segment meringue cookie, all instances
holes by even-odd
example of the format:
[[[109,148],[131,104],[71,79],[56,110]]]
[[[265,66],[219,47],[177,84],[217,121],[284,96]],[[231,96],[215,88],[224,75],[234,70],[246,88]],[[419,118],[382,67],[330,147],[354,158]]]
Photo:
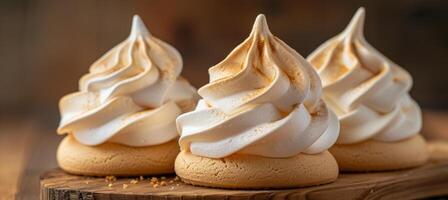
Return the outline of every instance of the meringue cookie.
[[[138,147],[156,145],[168,142],[178,137],[175,122],[176,117],[183,112],[182,102],[188,101],[195,102],[196,98],[195,89],[179,75],[182,70],[182,60],[178,51],[168,44],[151,35],[139,17],[134,15],[132,29],[128,38],[109,51],[91,66],[89,72],[81,78],[79,92],[67,95],[61,99],[60,104],[61,120],[58,129],[59,134],[69,133],[80,143],[86,145],[98,145],[108,142],[116,143],[133,147]]]
[[[307,59],[312,63],[322,79],[323,91],[323,98],[330,108],[335,111],[340,121],[341,131],[337,144],[351,144],[363,142],[370,139],[382,142],[394,142],[412,137],[419,133],[422,125],[421,111],[418,105],[408,94],[412,84],[412,79],[409,73],[391,61],[370,45],[365,39],[363,34],[365,13],[364,8],[360,8],[355,15],[348,26],[343,32],[327,41],[315,50]]]
[[[317,154],[325,151],[336,142],[339,131],[339,125],[336,115],[326,107],[325,103],[320,99],[321,93],[321,82],[318,75],[304,58],[269,31],[264,15],[258,15],[250,35],[246,40],[232,51],[223,61],[209,69],[210,83],[199,89],[198,93],[202,98],[194,111],[180,115],[177,119],[178,130],[181,134],[179,143],[182,150],[190,152],[197,156],[212,158],[223,158],[236,153],[274,158],[284,158],[298,155],[299,153],[312,154]]]

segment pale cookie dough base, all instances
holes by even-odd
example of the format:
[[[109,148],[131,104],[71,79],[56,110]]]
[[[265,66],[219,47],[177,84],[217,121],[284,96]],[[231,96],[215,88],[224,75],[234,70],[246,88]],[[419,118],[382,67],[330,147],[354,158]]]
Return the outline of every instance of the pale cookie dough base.
[[[82,175],[107,176],[107,175],[124,176],[149,175],[165,174],[174,172],[174,162],[176,157],[179,152],[179,147],[176,139],[164,144],[146,147],[131,147],[123,145],[111,143],[107,143],[96,146],[88,146],[80,144],[71,136],[66,136],[59,145],[57,152],[57,159],[60,167],[64,170],[70,173]]]
[[[433,141],[428,144],[428,148],[430,153],[430,159],[433,160],[444,160],[448,159],[448,141]]]
[[[296,156],[288,158],[271,158],[249,155],[236,154],[220,159],[215,159],[197,156],[183,150],[178,156],[175,163],[175,170],[177,174],[184,182],[195,185],[212,187],[250,189],[273,188],[286,188],[316,185],[327,183],[335,181],[338,175],[338,166],[333,156],[327,151],[315,155],[300,154]]]
[[[427,161],[429,156],[427,146],[424,139],[421,135],[417,135],[410,138],[396,142],[383,142],[371,140],[364,142],[355,144],[343,145],[334,145],[330,150],[331,154],[335,157],[339,165],[340,171],[379,171],[400,169],[414,167],[422,165]]]

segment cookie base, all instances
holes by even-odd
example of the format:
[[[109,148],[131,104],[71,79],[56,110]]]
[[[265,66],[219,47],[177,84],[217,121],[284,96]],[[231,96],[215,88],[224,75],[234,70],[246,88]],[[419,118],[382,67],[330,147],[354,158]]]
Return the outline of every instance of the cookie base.
[[[156,175],[161,174],[174,173],[174,162],[179,150],[177,139],[163,144],[146,147],[133,147],[112,143],[107,143],[96,146],[87,146],[79,143],[70,135],[64,138],[60,144],[57,151],[57,160],[60,167],[65,171],[69,173],[81,175],[104,176],[110,175],[121,176]]]
[[[338,167],[336,161],[332,155],[327,151],[315,155],[300,154],[296,156],[287,158],[271,158],[249,155],[236,154],[220,159],[208,158],[194,155],[189,152],[183,151],[176,157],[175,170],[178,176],[185,182],[194,185],[223,188],[246,189],[281,188],[303,187],[328,183],[335,181],[338,175]]]
[[[330,148],[330,152],[336,159],[339,165],[340,171],[351,171],[355,172],[366,171],[380,171],[401,169],[414,167],[422,165],[428,160],[429,155],[426,143],[421,135],[417,135],[410,138],[396,142],[383,142],[371,140],[362,143],[343,145],[337,144]]]
[[[441,141],[435,141],[429,142],[428,146],[428,150],[430,153],[430,160],[448,160],[448,141],[443,141],[439,140]]]

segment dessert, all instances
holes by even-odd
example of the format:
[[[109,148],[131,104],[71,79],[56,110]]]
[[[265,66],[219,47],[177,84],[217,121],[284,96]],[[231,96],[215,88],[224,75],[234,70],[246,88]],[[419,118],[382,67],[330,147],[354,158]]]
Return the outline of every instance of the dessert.
[[[321,78],[323,87],[323,99],[327,104],[337,115],[340,121],[341,131],[337,143],[330,150],[338,162],[340,169],[346,171],[366,171],[400,169],[421,165],[427,160],[428,156],[425,141],[419,133],[422,123],[420,108],[408,93],[412,85],[412,79],[409,73],[374,49],[365,39],[363,33],[365,13],[364,8],[360,8],[355,15],[346,29],[340,34],[332,38],[320,46],[307,58],[318,72]]]
[[[182,60],[180,55],[173,47],[151,35],[139,17],[134,15],[130,36],[103,56],[90,67],[89,73],[83,76],[80,81],[79,91],[65,96],[59,102],[61,120],[57,132],[61,134],[67,134],[59,146],[57,153],[57,159],[61,168],[70,173],[85,175],[138,175],[172,173],[174,169],[174,161],[179,151],[177,141],[178,135],[175,120],[178,115],[194,108],[197,100],[196,90],[184,79],[180,75],[182,68]]]
[[[264,15],[259,15],[248,38],[231,52],[223,61],[209,69],[210,82],[197,91],[202,98],[194,111],[182,114],[177,119],[177,125],[181,136],[179,141],[181,152],[175,162],[175,172],[185,182],[196,185],[226,188],[283,188],[315,185],[333,182],[338,176],[338,165],[327,149],[334,144],[338,136],[339,126],[336,115],[331,112],[320,98],[321,86],[318,75],[309,63],[295,51],[269,31]]]

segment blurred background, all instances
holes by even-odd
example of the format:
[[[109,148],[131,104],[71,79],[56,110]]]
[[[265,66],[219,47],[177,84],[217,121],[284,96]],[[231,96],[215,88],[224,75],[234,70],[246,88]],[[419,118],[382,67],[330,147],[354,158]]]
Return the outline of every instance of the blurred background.
[[[271,31],[305,57],[321,43],[343,30],[358,7],[365,6],[367,13],[365,34],[368,41],[388,57],[410,72],[414,78],[414,84],[411,94],[420,104],[424,110],[444,110],[448,108],[448,0],[399,0],[343,1],[321,0],[308,1],[286,0],[223,1],[205,0],[190,1],[174,0],[143,0],[139,1],[107,0],[71,0],[67,1],[45,0],[2,0],[0,6],[0,119],[4,117],[28,117],[38,120],[39,124],[54,130],[59,122],[58,100],[64,95],[77,90],[79,78],[88,71],[89,66],[103,54],[128,36],[132,16],[139,13],[152,34],[171,44],[179,50],[183,57],[184,63],[183,74],[197,89],[208,81],[207,69],[220,61],[237,45],[248,36],[253,22],[257,14],[264,13],[267,17]]]

